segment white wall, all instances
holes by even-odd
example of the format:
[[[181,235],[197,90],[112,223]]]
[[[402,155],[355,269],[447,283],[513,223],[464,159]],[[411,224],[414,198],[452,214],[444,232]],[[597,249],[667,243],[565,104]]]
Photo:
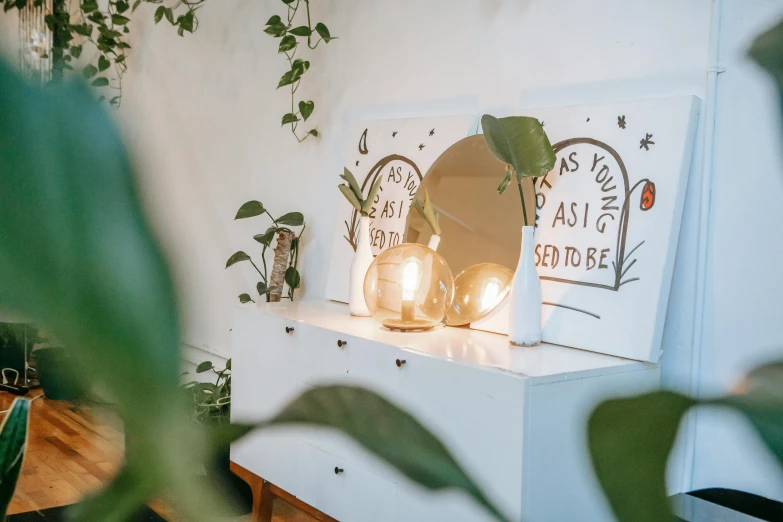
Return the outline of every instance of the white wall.
[[[780,293],[783,288],[783,234],[780,225],[783,220],[783,162],[781,158],[781,130],[777,93],[765,74],[746,58],[747,50],[755,36],[783,18],[783,2],[764,0],[724,0],[721,33],[720,61],[726,69],[718,82],[718,103],[714,169],[704,344],[699,373],[702,394],[707,396],[726,391],[747,370],[772,358],[783,359],[783,307],[780,303]],[[721,485],[754,492],[779,499],[783,497],[783,475],[771,456],[758,440],[747,422],[726,412],[699,412],[698,416],[693,488]]]
[[[178,272],[186,325],[185,344],[213,354],[229,355],[231,306],[239,293],[252,290],[256,281],[248,266],[223,270],[226,257],[239,248],[258,254],[252,235],[266,229],[265,221],[232,222],[237,206],[249,199],[261,199],[275,215],[298,209],[309,219],[303,259],[304,298],[323,297],[341,161],[342,129],[355,118],[508,111],[517,106],[556,105],[690,93],[706,98],[712,0],[372,0],[320,0],[312,2],[314,18],[322,19],[340,39],[312,53],[312,67],[299,92],[316,102],[315,122],[324,137],[300,145],[278,124],[289,99],[274,89],[286,63],[276,54],[276,41],[261,31],[264,22],[283,5],[278,2],[212,0],[200,12],[199,32],[180,39],[167,27],[134,22],[134,49],[126,82],[125,106],[116,114],[138,154],[148,201]],[[703,350],[694,357],[694,306],[702,150],[696,151],[665,337],[664,377],[667,386],[687,390],[696,375],[705,395],[725,389],[750,365],[781,352],[783,336],[774,321],[782,313],[775,296],[783,286],[779,267],[783,258],[783,240],[764,242],[779,235],[783,182],[773,97],[766,78],[744,59],[744,50],[754,34],[783,14],[783,0],[725,0],[721,59],[729,68],[720,81]],[[692,483],[687,468],[672,466],[673,489],[713,486],[736,487],[781,498],[781,477],[744,422],[706,411],[700,414],[691,439],[697,445]],[[191,349],[186,358],[196,361],[201,355]]]

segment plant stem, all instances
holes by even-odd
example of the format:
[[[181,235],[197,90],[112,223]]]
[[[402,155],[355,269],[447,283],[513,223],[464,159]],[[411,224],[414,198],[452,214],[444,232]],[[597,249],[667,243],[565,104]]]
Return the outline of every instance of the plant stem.
[[[523,190],[522,184],[522,180],[518,178],[518,187],[523,209],[523,216],[524,224],[525,226],[529,226],[528,222],[526,206]]]

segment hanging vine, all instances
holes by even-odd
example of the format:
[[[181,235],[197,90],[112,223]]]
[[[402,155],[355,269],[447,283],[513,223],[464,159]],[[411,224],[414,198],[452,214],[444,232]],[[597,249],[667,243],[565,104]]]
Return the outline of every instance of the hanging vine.
[[[322,41],[326,44],[337,37],[332,37],[326,25],[320,22],[313,25],[311,19],[309,0],[281,0],[287,6],[286,21],[279,15],[274,15],[267,21],[265,32],[275,38],[279,38],[278,54],[284,54],[289,64],[290,69],[280,78],[277,88],[289,86],[291,94],[291,110],[282,117],[281,126],[289,125],[292,133],[300,143],[304,141],[311,136],[318,137],[318,130],[313,128],[304,133],[298,131],[299,124],[307,121],[315,109],[315,105],[312,100],[306,101],[302,100],[296,103],[296,94],[303,76],[310,67],[310,62],[297,57],[297,53],[303,43],[311,50],[315,50]],[[307,24],[294,27],[294,22],[302,4],[304,4]]]
[[[127,56],[131,47],[127,41],[130,30],[131,15],[143,4],[152,4],[158,6],[153,15],[156,24],[165,18],[170,25],[177,28],[178,34],[193,33],[198,27],[197,11],[208,0],[136,0],[131,7],[130,0],[109,0],[104,9],[100,7],[97,0],[80,0],[72,10],[70,0],[52,0],[51,5],[44,0],[30,0],[29,6],[46,8],[45,22],[53,37],[51,49],[52,69],[52,81],[62,81],[65,71],[75,71],[74,62],[90,53],[88,63],[80,68],[80,73],[94,87],[105,90],[98,100],[107,100],[112,107],[119,108],[122,101],[122,81],[127,68]],[[4,13],[15,8],[20,11],[28,7],[28,0],[0,0]],[[50,58],[44,54],[41,58]]]

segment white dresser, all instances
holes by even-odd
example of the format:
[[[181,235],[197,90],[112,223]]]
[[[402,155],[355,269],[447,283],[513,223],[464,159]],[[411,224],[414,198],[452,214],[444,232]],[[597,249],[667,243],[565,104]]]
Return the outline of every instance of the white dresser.
[[[565,521],[606,521],[613,520],[592,473],[586,446],[586,421],[593,406],[604,398],[648,391],[659,386],[659,366],[553,345],[510,349],[506,336],[460,328],[442,328],[420,333],[388,332],[370,318],[350,318],[346,305],[329,302],[302,302],[237,306],[234,314],[232,416],[236,422],[257,421],[271,416],[303,390],[319,384],[339,383],[370,388],[410,412],[446,443],[455,456],[493,500],[512,517],[530,522]],[[232,446],[231,460],[341,522],[466,522],[491,520],[480,508],[458,493],[434,494],[424,492],[342,435],[322,429],[291,428],[253,434]]]

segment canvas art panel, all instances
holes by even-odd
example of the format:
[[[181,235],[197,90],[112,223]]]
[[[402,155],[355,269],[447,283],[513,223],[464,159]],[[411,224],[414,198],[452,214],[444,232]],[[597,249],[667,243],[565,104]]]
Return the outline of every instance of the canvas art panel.
[[[543,291],[543,341],[640,360],[657,361],[661,353],[661,343],[700,104],[694,96],[605,105],[524,110],[521,115],[536,117],[542,122],[557,155],[555,167],[549,174],[537,180],[535,260]],[[472,325],[476,328],[503,333],[508,332],[508,309],[504,305],[489,317]]]
[[[402,243],[410,204],[417,192],[422,179],[432,164],[449,146],[465,137],[476,133],[479,119],[473,115],[452,116],[366,121],[355,124],[349,133],[348,148],[344,154],[344,166],[353,173],[365,194],[378,176],[383,177],[381,188],[370,213],[370,237],[374,256],[393,246]],[[338,176],[343,172],[335,172],[333,197],[337,199],[338,205],[326,292],[327,299],[343,302],[348,302],[350,265],[355,251],[360,216],[336,188],[342,181]]]

